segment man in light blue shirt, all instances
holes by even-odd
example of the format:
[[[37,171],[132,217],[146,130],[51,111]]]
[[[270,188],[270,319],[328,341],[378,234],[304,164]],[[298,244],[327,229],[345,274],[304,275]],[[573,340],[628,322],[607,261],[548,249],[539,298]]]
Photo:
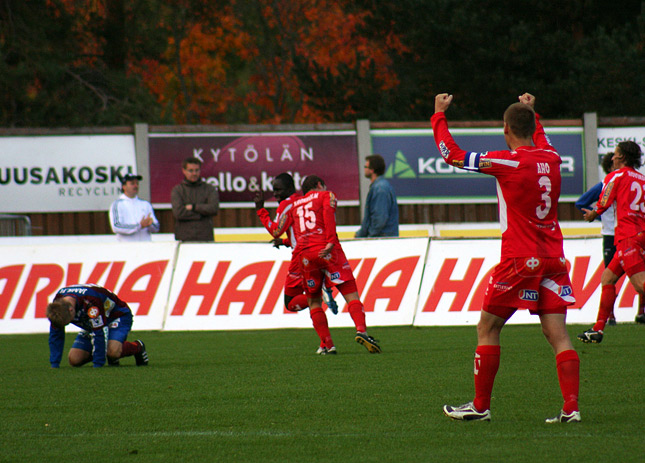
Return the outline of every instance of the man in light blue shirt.
[[[375,154],[366,157],[366,162],[364,168],[364,174],[371,182],[370,188],[366,200],[364,216],[361,227],[355,234],[356,238],[363,237],[399,237],[399,214],[396,196],[392,187],[388,181],[381,176],[385,173],[385,162],[382,156]]]

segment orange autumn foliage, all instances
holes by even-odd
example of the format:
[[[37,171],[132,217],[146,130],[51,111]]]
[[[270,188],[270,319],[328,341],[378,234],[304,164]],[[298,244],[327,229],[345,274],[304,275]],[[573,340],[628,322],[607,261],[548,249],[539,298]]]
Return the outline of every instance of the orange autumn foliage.
[[[307,72],[312,86],[325,85],[320,76],[342,81],[341,69],[358,77],[370,75],[375,84],[374,91],[386,91],[400,83],[391,62],[391,53],[402,53],[406,50],[399,38],[391,32],[385,30],[377,39],[366,37],[361,31],[370,12],[352,10],[350,1],[314,0],[259,0],[255,2],[232,0],[214,12],[208,9],[208,1],[204,0],[203,5],[209,15],[185,14],[197,1],[175,0],[158,3],[161,19],[157,27],[166,33],[167,41],[165,51],[159,56],[136,57],[131,49],[127,58],[126,69],[129,74],[139,76],[145,86],[155,97],[166,118],[178,124],[211,124],[235,122],[260,123],[312,123],[329,121],[336,116],[351,120],[358,110],[349,103],[340,115],[325,109],[325,97],[308,93],[302,86],[297,73]],[[77,33],[85,56],[98,56],[105,42],[88,32],[91,18],[105,16],[107,0],[90,2],[95,7],[82,9],[87,2],[61,0],[67,11],[77,17]],[[334,90],[334,97],[349,102],[355,89],[351,85],[339,86]],[[129,1],[123,0],[127,15]]]

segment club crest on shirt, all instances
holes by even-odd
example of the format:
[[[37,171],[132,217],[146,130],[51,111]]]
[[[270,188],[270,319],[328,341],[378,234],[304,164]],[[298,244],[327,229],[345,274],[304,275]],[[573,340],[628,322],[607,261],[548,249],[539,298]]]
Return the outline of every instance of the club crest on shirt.
[[[98,317],[100,313],[99,309],[97,307],[93,306],[88,309],[87,313],[89,317],[89,318],[94,319]]]

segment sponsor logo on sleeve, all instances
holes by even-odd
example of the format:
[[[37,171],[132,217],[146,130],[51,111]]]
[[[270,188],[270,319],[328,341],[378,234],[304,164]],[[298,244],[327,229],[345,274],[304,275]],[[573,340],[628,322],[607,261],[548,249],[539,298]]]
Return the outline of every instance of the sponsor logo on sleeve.
[[[439,144],[439,149],[442,156],[445,160],[450,154],[450,152],[448,148],[445,143],[446,142],[441,141]]]

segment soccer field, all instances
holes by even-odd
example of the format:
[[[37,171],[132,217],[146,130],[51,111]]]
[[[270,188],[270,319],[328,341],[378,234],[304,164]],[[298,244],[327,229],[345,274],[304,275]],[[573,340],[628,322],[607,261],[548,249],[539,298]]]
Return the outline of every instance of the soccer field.
[[[123,359],[119,367],[49,369],[47,335],[0,335],[0,384],[1,388],[0,453],[1,462],[339,462],[354,461],[395,462],[500,462],[643,461],[645,325],[623,324],[607,328],[602,345],[587,345],[574,341],[581,358],[581,423],[548,425],[543,420],[558,413],[562,402],[557,381],[554,357],[538,326],[508,325],[502,336],[502,360],[494,390],[491,422],[454,422],[442,415],[443,403],[462,404],[473,396],[472,361],[476,338],[475,327],[375,328],[371,331],[383,347],[382,355],[371,355],[353,340],[353,330],[333,329],[339,356],[316,356],[317,340],[314,330],[286,330],[219,332],[134,332],[131,339],[143,338],[150,356],[150,366],[135,368],[133,358]],[[569,326],[572,337],[587,327]],[[66,352],[75,335],[67,334]]]

